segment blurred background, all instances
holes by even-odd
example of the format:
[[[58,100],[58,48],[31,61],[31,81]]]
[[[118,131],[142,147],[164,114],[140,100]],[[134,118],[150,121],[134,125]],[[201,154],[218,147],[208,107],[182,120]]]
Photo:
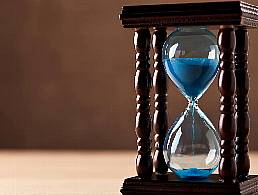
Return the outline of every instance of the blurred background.
[[[0,74],[0,148],[43,149],[90,149],[94,150],[113,149],[136,149],[136,139],[134,131],[135,109],[134,74],[135,69],[133,43],[133,32],[130,28],[126,30],[121,27],[118,17],[122,5],[129,4],[194,2],[201,1],[186,1],[130,0],[126,1],[118,0],[101,1],[91,0],[0,0],[0,61],[1,65]],[[257,102],[258,90],[255,86],[258,81],[256,74],[258,67],[256,63],[258,59],[258,31],[250,30],[250,36],[249,69],[251,78],[250,103],[251,126],[250,145],[251,150],[258,149],[258,131],[254,128],[258,126],[258,109]],[[218,122],[219,110],[219,96],[217,88],[217,79],[200,101],[201,107],[212,121],[215,126]],[[169,124],[173,121],[177,115],[183,111],[188,103],[169,80]],[[255,4],[255,1],[248,1]]]

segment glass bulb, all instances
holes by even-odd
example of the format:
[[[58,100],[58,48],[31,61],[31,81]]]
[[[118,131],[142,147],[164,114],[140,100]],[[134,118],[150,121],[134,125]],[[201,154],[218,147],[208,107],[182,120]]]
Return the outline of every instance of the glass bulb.
[[[168,37],[163,47],[163,61],[168,75],[175,84],[181,93],[188,99],[189,103],[186,109],[177,119],[173,124],[168,132],[165,140],[163,153],[168,167],[180,177],[185,178],[201,178],[209,176],[218,167],[220,156],[219,135],[210,121],[198,106],[198,100],[208,88],[214,79],[218,71],[219,51],[216,41],[216,37],[205,27],[180,27]]]

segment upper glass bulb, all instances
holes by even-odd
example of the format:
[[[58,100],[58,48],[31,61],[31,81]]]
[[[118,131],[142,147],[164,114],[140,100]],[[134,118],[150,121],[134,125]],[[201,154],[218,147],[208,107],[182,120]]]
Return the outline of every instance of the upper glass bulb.
[[[212,32],[208,31],[206,27],[180,27],[174,32],[170,34],[165,43],[163,49],[163,62],[166,68],[167,73],[171,79],[187,99],[194,100],[199,99],[202,95],[207,89],[215,77],[218,70],[219,54],[219,50],[217,45],[216,38]]]

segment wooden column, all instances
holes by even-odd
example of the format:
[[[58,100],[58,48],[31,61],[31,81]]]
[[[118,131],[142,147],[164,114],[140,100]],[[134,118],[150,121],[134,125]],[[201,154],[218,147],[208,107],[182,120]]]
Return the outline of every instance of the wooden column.
[[[236,157],[237,171],[237,175],[240,180],[244,180],[248,176],[250,167],[250,161],[248,153],[248,137],[250,126],[250,122],[248,110],[249,110],[248,103],[249,79],[249,74],[247,69],[248,63],[247,61],[248,57],[248,34],[247,30],[243,27],[238,27],[235,32],[236,34],[236,38],[235,61],[235,65],[236,71],[235,69],[236,81],[236,118],[237,122],[236,145]]]
[[[136,101],[137,105],[136,112],[137,110],[136,119],[136,125],[135,129],[136,133],[138,139],[137,140],[138,152],[136,160],[136,168],[138,175],[143,178],[151,176],[153,171],[153,166],[151,154],[150,139],[151,127],[150,104],[150,96],[149,94],[151,86],[152,81],[151,80],[151,75],[149,71],[150,64],[149,63],[150,40],[151,38],[150,32],[148,28],[140,28],[135,30],[134,38],[134,42],[136,54],[136,72],[135,79]]]
[[[236,43],[236,39],[234,29],[232,26],[221,26],[219,31],[218,38],[218,43],[220,50],[220,63],[219,86],[219,90],[221,95],[220,102],[221,104],[220,109],[219,128],[221,140],[221,158],[219,166],[219,173],[221,178],[226,182],[234,182],[236,178],[236,174],[235,149],[236,123],[234,113],[235,115],[234,99],[236,87],[236,80],[234,70],[234,52]]]
[[[162,48],[167,36],[166,28],[159,27],[161,28],[154,28],[153,39],[154,61],[154,71],[153,82],[155,97],[155,108],[153,120],[153,126],[155,134],[155,150],[154,157],[153,161],[154,161],[155,172],[158,174],[166,174],[168,169],[168,168],[164,159],[163,152],[163,145],[166,134],[168,127],[167,118],[167,84],[165,68],[162,61]]]

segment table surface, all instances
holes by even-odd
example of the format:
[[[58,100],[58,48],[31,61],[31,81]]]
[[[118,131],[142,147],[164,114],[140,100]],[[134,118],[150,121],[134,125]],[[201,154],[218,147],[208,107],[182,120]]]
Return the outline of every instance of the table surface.
[[[135,157],[136,153],[133,151],[23,151],[0,151],[0,194],[3,195],[94,195],[111,194],[118,195],[124,177],[135,176]],[[253,174],[258,173],[258,152],[251,152],[251,173]]]

